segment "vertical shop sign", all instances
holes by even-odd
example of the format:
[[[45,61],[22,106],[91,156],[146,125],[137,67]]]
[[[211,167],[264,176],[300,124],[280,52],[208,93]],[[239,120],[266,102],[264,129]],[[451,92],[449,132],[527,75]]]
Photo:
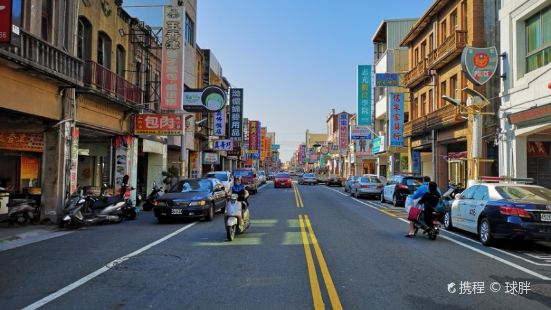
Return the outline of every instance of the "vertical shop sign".
[[[390,146],[402,147],[404,144],[403,130],[404,124],[404,93],[390,93],[390,98],[391,102],[390,105],[391,109],[390,114],[391,114],[390,125]]]
[[[13,0],[0,0],[0,44],[11,44],[12,22],[12,5]]]
[[[258,150],[259,144],[259,122],[257,121],[249,121],[249,130],[248,134],[249,138],[249,144],[248,153],[250,154],[254,154],[258,153],[259,149]]]
[[[115,189],[114,195],[120,193],[123,178],[127,174],[131,180],[132,163],[132,157],[133,153],[132,146],[133,139],[132,136],[117,136],[115,139]],[[128,190],[125,195],[129,197],[131,193]]]
[[[225,136],[226,134],[226,108],[223,108],[222,110],[215,112],[214,121],[214,135],[217,136]]]
[[[164,15],[162,53],[162,69],[161,92],[161,100],[160,105],[162,110],[166,110],[177,111],[182,110],[183,78],[184,45],[183,36],[184,6],[164,6]]]
[[[416,174],[420,174],[421,172],[421,158],[420,153],[421,152],[412,150],[411,156],[412,164],[412,173]]]
[[[72,130],[71,156],[70,177],[70,193],[74,193],[77,189],[78,177],[78,162],[79,140],[79,128],[73,127]]]
[[[261,148],[260,157],[261,160],[265,160],[266,158],[266,140],[267,128],[265,127],[261,127],[260,136],[260,150]]]
[[[230,91],[230,138],[238,139],[242,137],[243,125],[242,121],[243,111],[243,88],[232,88]]]
[[[346,113],[343,113],[339,114],[339,151],[341,154],[345,154],[348,147],[348,137],[349,123],[348,114]]]
[[[371,85],[372,65],[359,65],[358,68],[358,117],[357,124],[370,126],[372,125],[371,112],[371,94],[372,90]]]

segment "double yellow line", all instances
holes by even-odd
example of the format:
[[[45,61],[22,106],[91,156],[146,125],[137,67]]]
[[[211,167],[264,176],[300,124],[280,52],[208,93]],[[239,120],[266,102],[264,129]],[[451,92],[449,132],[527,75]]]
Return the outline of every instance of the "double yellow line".
[[[315,309],[325,309],[325,304],[324,304],[319,283],[315,264],[310,246],[311,243],[313,246],[315,255],[325,284],[332,308],[333,309],[343,309],[328,268],[323,255],[317,239],[315,235],[308,215],[299,215],[299,223],[306,259],[312,295]]]
[[[293,187],[295,196],[296,204],[297,208],[303,208],[304,206],[300,193],[298,189],[298,186],[294,183],[293,182]]]

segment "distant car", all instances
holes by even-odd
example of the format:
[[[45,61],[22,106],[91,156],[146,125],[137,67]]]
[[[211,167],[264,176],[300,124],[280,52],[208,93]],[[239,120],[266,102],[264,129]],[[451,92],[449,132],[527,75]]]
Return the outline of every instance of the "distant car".
[[[273,181],[275,177],[275,173],[269,173],[266,178],[268,179],[266,180],[270,180]]]
[[[259,171],[258,173],[258,177],[260,184],[266,184],[267,180],[266,174],[265,171]]]
[[[297,174],[295,171],[291,171],[290,174],[290,176],[296,176]]]
[[[413,193],[417,188],[423,184],[423,176],[397,175],[393,175],[383,189],[381,196],[381,202],[392,201],[392,204],[395,206],[403,205],[407,196]]]
[[[207,173],[204,177],[205,178],[215,178],[217,179],[223,184],[225,192],[228,194],[231,194],[231,189],[233,186],[233,178],[230,172],[228,171],[215,171]]]
[[[342,187],[344,183],[344,179],[336,175],[332,175],[328,177],[326,183],[327,186],[332,186],[334,185]]]
[[[244,185],[246,190],[248,191],[252,194],[256,194],[260,185],[260,181],[254,168],[240,168],[233,171],[233,173],[234,178],[235,178],[239,177]]]
[[[292,181],[290,175],[291,174],[285,173],[277,173],[274,180],[274,188],[278,188],[283,187],[291,188],[292,186]]]
[[[377,175],[364,175],[358,178],[352,185],[351,190],[351,195],[357,198],[361,196],[368,196],[380,198],[383,188],[383,184]]]
[[[345,192],[350,192],[351,188],[351,185],[360,177],[356,176],[349,176],[347,180],[345,181],[344,188]]]
[[[203,217],[209,221],[213,220],[216,212],[224,210],[227,196],[224,190],[221,182],[216,179],[211,178],[209,179],[188,179],[180,181],[167,191],[160,198],[154,208],[154,213],[160,223],[164,223],[167,219],[190,218]]]
[[[317,183],[317,179],[314,173],[304,173],[299,179],[298,183],[300,184],[307,185],[316,185]]]
[[[539,186],[523,184],[501,183],[480,183],[470,186],[461,193],[457,194],[448,213],[444,217],[444,224],[447,229],[456,228],[477,234],[484,245],[489,245],[496,239],[546,240],[551,240],[551,190]]]

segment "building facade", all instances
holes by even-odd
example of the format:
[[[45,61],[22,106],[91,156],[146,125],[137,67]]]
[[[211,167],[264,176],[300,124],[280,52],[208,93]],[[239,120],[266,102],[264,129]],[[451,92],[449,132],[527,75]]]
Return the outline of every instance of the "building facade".
[[[534,178],[536,184],[551,188],[551,89],[547,86],[551,81],[551,0],[532,0],[528,1],[508,0],[502,2],[502,7],[499,13],[499,17],[501,28],[501,50],[505,56],[502,66],[502,73],[506,76],[501,85],[501,106],[499,112],[501,129],[499,137],[499,151],[500,157],[499,174],[505,176]]]

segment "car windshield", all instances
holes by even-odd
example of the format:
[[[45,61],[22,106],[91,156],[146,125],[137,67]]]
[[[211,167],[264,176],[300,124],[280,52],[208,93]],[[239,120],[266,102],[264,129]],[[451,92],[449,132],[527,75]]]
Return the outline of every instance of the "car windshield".
[[[379,178],[378,178],[374,176],[368,176],[364,177],[361,177],[360,180],[361,183],[382,183]]]
[[[405,183],[409,186],[420,186],[422,185],[422,181],[421,183],[420,179],[405,179]]]
[[[288,178],[290,177],[288,173],[278,173],[277,175],[276,173],[276,178]]]
[[[228,181],[228,178],[226,173],[209,173],[204,177],[209,178],[215,178],[221,181]]]
[[[235,170],[233,173],[234,176],[237,177],[253,177],[253,172],[250,170]]]
[[[210,180],[204,179],[199,179],[195,180],[185,180],[181,181],[174,186],[170,191],[171,193],[192,192],[208,192],[212,191],[212,183]]]
[[[315,176],[315,175],[311,173],[307,173],[302,176],[305,178],[314,178]]]
[[[495,189],[503,198],[508,199],[531,200],[541,201],[546,203],[551,202],[551,190],[541,187],[517,186],[496,186]]]

